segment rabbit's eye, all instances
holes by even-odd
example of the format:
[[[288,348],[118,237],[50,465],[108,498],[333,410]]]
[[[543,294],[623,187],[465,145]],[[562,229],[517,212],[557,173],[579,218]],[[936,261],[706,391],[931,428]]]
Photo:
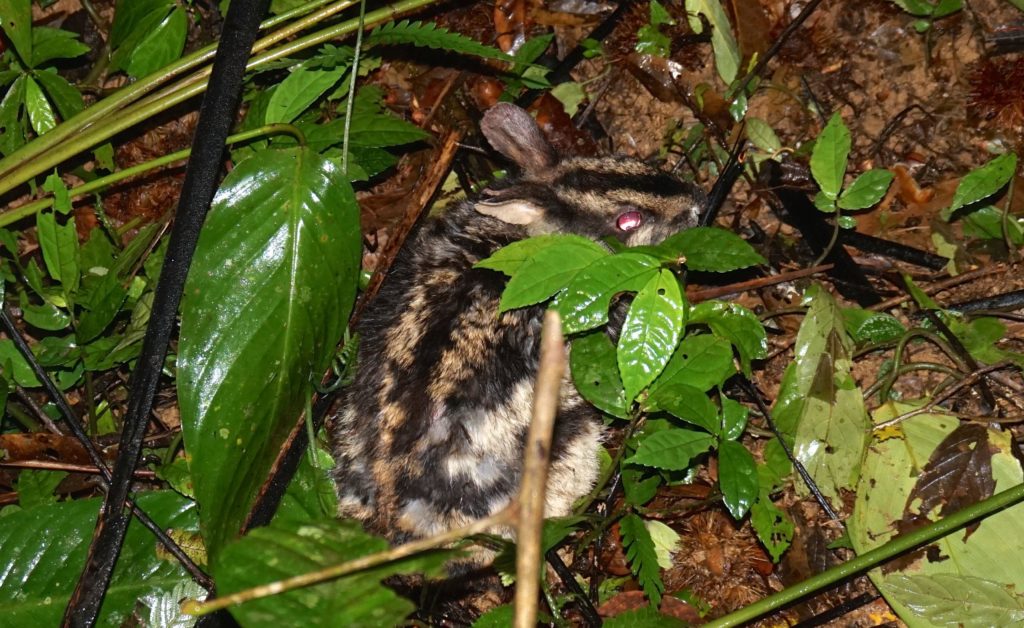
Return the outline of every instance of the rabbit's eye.
[[[640,211],[630,210],[619,215],[616,221],[616,225],[619,230],[623,232],[629,232],[638,228],[643,223],[643,217]]]

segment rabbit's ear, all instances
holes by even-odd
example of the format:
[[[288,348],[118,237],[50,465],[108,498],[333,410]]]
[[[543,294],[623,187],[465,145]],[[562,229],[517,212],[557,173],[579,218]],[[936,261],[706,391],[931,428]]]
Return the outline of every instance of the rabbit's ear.
[[[481,129],[488,142],[499,152],[527,172],[538,172],[556,165],[558,161],[557,154],[545,138],[533,117],[523,109],[510,103],[498,103],[489,109],[484,115],[481,121]]]
[[[508,224],[521,225],[530,225],[544,216],[544,209],[539,205],[526,199],[518,198],[503,199],[497,198],[492,200],[480,200],[474,203],[473,207],[478,213],[499,219]]]

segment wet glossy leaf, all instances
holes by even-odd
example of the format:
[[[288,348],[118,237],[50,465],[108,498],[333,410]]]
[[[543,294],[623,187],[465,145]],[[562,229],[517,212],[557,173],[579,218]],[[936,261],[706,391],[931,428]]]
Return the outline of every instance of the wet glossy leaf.
[[[763,359],[767,356],[767,337],[762,323],[752,311],[738,304],[716,301],[704,301],[691,308],[688,324],[703,324],[708,326],[716,336],[726,339],[736,348],[744,372],[749,376],[752,360]]]
[[[895,575],[887,579],[884,588],[888,595],[894,595],[904,600],[914,615],[936,626],[982,627],[1019,625],[1024,622],[1024,599],[1009,586],[982,578],[949,574],[937,574],[932,576],[913,576]]]
[[[580,271],[556,301],[556,308],[563,317],[563,331],[567,334],[577,333],[603,325],[608,322],[608,309],[614,296],[624,292],[640,290],[658,271],[659,263],[657,259],[646,255],[628,252],[601,258]]]
[[[647,466],[665,470],[684,470],[689,468],[691,460],[695,457],[709,450],[715,443],[715,439],[711,434],[678,428],[653,433],[642,440],[635,454],[626,461],[629,463]]]
[[[357,523],[328,519],[294,525],[284,521],[256,529],[243,538],[227,546],[214,562],[213,573],[217,580],[219,592],[229,593],[318,570],[387,549],[387,541],[364,533]],[[443,560],[444,554],[433,553],[360,572],[322,584],[231,607],[230,612],[244,626],[316,627],[321,626],[398,626],[415,608],[414,604],[380,583],[381,579],[393,574],[437,567]]]
[[[810,161],[810,167],[812,175],[826,198],[832,200],[836,199],[842,187],[847,165],[847,161],[851,145],[850,132],[837,111],[832,116],[815,142]]]
[[[264,117],[264,122],[267,124],[291,122],[302,113],[338,81],[345,72],[346,68],[340,67],[330,70],[311,70],[299,68],[292,72],[278,85],[270,99]]]
[[[110,35],[110,42],[113,47],[117,48],[134,36],[138,38],[152,31],[170,11],[174,4],[174,0],[118,0],[115,11],[114,20]]]
[[[0,554],[0,606],[3,610],[5,626],[55,626],[60,624],[63,613],[83,567],[101,500],[95,498],[70,501],[23,510],[0,518],[0,546],[5,548]],[[117,627],[132,613],[138,603],[147,606],[157,597],[190,578],[178,564],[158,557],[154,537],[134,519],[130,524],[125,542],[104,601],[98,625]],[[162,528],[195,529],[195,513],[191,502],[169,491],[138,493],[138,503]]]
[[[726,272],[766,263],[764,258],[759,254],[744,240],[732,232],[712,227],[695,227],[669,237],[657,248],[670,253],[672,257],[684,256],[686,267],[692,270],[714,272]]]
[[[59,29],[41,26],[37,26],[32,29],[32,56],[31,67],[38,68],[46,62],[55,59],[75,58],[84,54],[90,50],[89,46],[79,41],[77,33]]]
[[[661,373],[677,346],[684,324],[686,305],[681,293],[678,281],[671,271],[663,269],[647,282],[634,299],[621,331],[617,351],[617,360],[627,399],[631,401]]]
[[[719,418],[717,408],[704,392],[695,387],[680,383],[672,383],[654,388],[645,401],[645,410],[650,411],[666,411],[680,419],[700,427],[712,434],[718,434],[720,430]]]
[[[36,305],[29,302],[27,296],[22,293],[22,297],[19,299],[24,321],[39,329],[50,331],[58,331],[67,327],[72,322],[69,314],[51,303],[45,302],[41,305]]]
[[[150,74],[178,59],[182,53],[187,35],[187,15],[181,7],[175,7],[167,16],[162,19],[152,32],[148,34],[134,47],[124,68],[133,77],[140,78]]]
[[[32,17],[31,0],[0,0],[0,25],[17,52],[22,61],[27,64],[31,62],[32,56]]]
[[[693,387],[703,392],[721,384],[735,373],[731,345],[726,341],[709,334],[691,335],[685,337],[678,347],[661,375],[650,388],[652,396],[659,387],[681,384]]]
[[[762,544],[772,557],[773,562],[778,562],[784,552],[791,544],[795,530],[795,525],[786,513],[775,505],[770,499],[767,491],[762,491],[758,498],[751,506],[751,524]]]
[[[3,98],[0,102],[0,139],[0,154],[9,155],[25,143],[25,135],[22,129],[21,112],[24,101],[25,93],[26,76],[19,76],[7,90]]]
[[[40,86],[32,77],[27,76],[25,86],[25,106],[32,126],[38,135],[42,135],[55,127],[57,122],[55,113]]]
[[[941,216],[947,221],[956,210],[984,199],[994,194],[1004,187],[1015,173],[1017,165],[1017,156],[1013,153],[1007,153],[993,159],[983,166],[974,170],[966,175],[960,182],[955,192],[951,206],[941,212]]]
[[[353,193],[336,166],[309,149],[265,150],[258,160],[244,160],[224,179],[202,232],[183,301],[178,368],[178,387],[184,436],[206,540],[212,556],[236,533],[283,442],[305,404],[313,378],[319,378],[347,322],[355,293],[361,250],[357,207]]]
[[[749,410],[742,404],[722,394],[720,397],[720,402],[722,409],[722,425],[721,438],[731,440],[735,440],[741,436],[746,426]]]
[[[900,321],[890,314],[855,308],[842,308],[842,314],[847,331],[856,343],[878,343],[896,340],[904,334],[906,330]]]
[[[13,340],[3,337],[0,341],[0,368],[5,379],[11,379],[19,385],[25,387],[37,387],[41,385],[27,362],[14,345]]]
[[[843,209],[862,209],[873,206],[880,201],[887,191],[893,179],[893,172],[883,169],[871,169],[858,176],[849,187],[844,190],[838,200],[838,206]]]
[[[653,605],[658,607],[665,584],[661,579],[655,546],[650,534],[639,516],[631,513],[620,519],[620,528],[623,544],[627,551],[627,557],[632,571]]]
[[[607,256],[607,251],[592,241],[578,236],[562,236],[557,240],[558,244],[535,250],[531,256],[515,271],[502,294],[500,306],[501,311],[532,305],[546,300],[567,286],[579,272],[599,259]]]
[[[53,102],[61,116],[65,120],[79,113],[84,107],[84,101],[80,93],[66,80],[57,74],[55,69],[50,69],[35,72],[36,79]]]
[[[563,234],[538,236],[514,242],[500,249],[489,257],[475,264],[473,268],[487,268],[499,271],[511,276],[515,274],[523,264],[541,252],[549,248],[560,248],[589,249],[593,255],[599,254],[608,255],[608,251],[599,244],[581,236]]]
[[[616,357],[616,349],[604,331],[595,331],[573,339],[571,344],[570,359],[572,378],[577,389],[589,402],[602,411],[619,418],[628,418],[628,410],[624,389],[620,377]]]
[[[745,516],[758,494],[758,484],[756,464],[750,452],[740,443],[729,440],[720,442],[718,451],[719,473],[719,482],[723,495],[723,500],[733,518],[738,520]]]

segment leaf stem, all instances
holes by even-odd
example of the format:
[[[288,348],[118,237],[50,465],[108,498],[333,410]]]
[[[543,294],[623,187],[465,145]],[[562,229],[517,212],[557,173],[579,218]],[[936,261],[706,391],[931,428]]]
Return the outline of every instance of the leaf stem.
[[[783,606],[852,576],[875,567],[892,558],[921,545],[932,542],[966,525],[1024,500],[1024,483],[964,508],[949,516],[910,533],[898,536],[881,546],[859,555],[853,559],[730,614],[705,624],[705,628],[726,628],[741,625],[763,616]]]
[[[69,194],[74,198],[102,189],[137,175],[188,158],[192,149],[184,149],[155,159],[130,167],[70,189]],[[227,143],[239,143],[263,136],[282,133],[292,134],[301,145],[305,145],[305,137],[298,128],[290,124],[279,123],[264,126],[228,137]],[[51,196],[0,213],[0,227],[5,227],[26,217],[34,214],[53,205],[53,197]]]

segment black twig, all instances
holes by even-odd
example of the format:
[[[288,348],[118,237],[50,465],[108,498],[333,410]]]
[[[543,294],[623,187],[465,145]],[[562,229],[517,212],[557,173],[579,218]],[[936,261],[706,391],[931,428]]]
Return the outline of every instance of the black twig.
[[[945,338],[951,348],[969,369],[973,372],[977,372],[981,367],[960,340],[937,314],[934,310],[927,309],[922,311],[924,315],[938,330]],[[977,389],[983,403],[982,412],[986,414],[993,412],[997,406],[996,398],[983,378],[977,382]]]
[[[0,324],[19,352],[25,359],[55,405],[74,436],[82,445],[94,466],[99,470],[101,487],[108,491],[111,481],[111,474],[106,462],[84,430],[80,422],[64,396],[35,356],[10,317],[5,307],[0,307]],[[131,499],[128,503],[132,513],[182,565],[199,585],[208,590],[212,588],[212,579],[204,572],[194,562],[174,540],[138,506]]]
[[[738,379],[741,386],[750,398],[755,402],[765,419],[767,424],[796,470],[824,512],[834,521],[841,523],[841,520],[832,508],[804,466],[795,456],[791,448],[779,431],[772,417],[769,409],[761,393],[753,382],[741,375]]]
[[[235,0],[229,7],[211,72],[208,89],[201,106],[176,217],[167,252],[155,293],[151,316],[143,343],[142,352],[132,377],[127,412],[109,490],[105,497],[84,568],[71,597],[63,619],[63,626],[91,626],[95,624],[125,537],[129,520],[125,508],[170,339],[175,328],[177,312],[185,281],[201,228],[221,175],[225,141],[235,117],[245,68],[262,17],[266,12],[270,0]]]
[[[554,548],[546,552],[546,560],[557,574],[566,588],[571,592],[578,603],[580,611],[588,627],[595,628],[602,626],[602,620],[592,602],[577,582],[573,573],[565,564]]]
[[[745,139],[740,139],[730,152],[728,160],[714,184],[699,218],[699,226],[709,226],[713,224],[724,202],[742,173],[745,166],[743,155],[746,143]]]
[[[741,94],[745,92],[750,82],[756,77],[761,77],[768,64],[778,53],[783,45],[819,6],[823,0],[811,0],[791,23],[787,25],[776,40],[759,60],[753,69],[745,78],[736,93]]]
[[[1010,311],[1024,308],[1024,290],[1017,290],[985,298],[958,303],[948,306],[947,309],[963,313],[971,313],[983,311]]]

